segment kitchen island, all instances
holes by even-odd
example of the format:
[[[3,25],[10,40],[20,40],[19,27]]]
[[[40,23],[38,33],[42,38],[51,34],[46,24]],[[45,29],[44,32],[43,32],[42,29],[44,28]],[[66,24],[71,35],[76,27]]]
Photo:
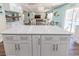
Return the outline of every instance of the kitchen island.
[[[63,29],[56,26],[46,25],[30,25],[24,26],[24,25],[22,26],[18,26],[6,29],[5,31],[1,32],[1,33],[3,37],[4,46],[5,50],[7,56],[11,56],[9,55],[14,56],[63,56],[68,55],[69,44],[71,33],[68,32]]]

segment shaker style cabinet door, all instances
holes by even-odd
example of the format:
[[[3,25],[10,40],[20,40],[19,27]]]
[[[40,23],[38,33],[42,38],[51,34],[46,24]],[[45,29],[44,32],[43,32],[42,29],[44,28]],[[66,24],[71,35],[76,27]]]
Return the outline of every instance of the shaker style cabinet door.
[[[3,39],[5,51],[6,55],[10,56],[17,55],[18,54],[18,50],[17,45],[19,43],[14,40],[14,35],[3,35],[4,41]]]
[[[18,50],[17,43],[9,42],[11,43],[6,43],[4,44],[5,50],[6,55],[9,56],[17,56],[19,51]]]
[[[6,55],[10,56],[8,55],[14,56],[12,55],[17,56],[21,56],[19,55],[24,56],[28,56],[32,55],[32,51],[31,42],[31,35],[4,35],[4,44]]]
[[[41,45],[40,47],[41,43],[41,40],[40,35],[32,35],[32,39],[33,51],[33,56],[40,56],[40,49]]]
[[[41,55],[44,56],[49,56],[54,55],[52,50],[56,49],[55,48],[52,43],[53,43],[52,40],[53,40],[53,36],[48,35],[44,35],[42,36],[41,37]]]
[[[32,49],[30,44],[28,43],[22,43],[18,44],[18,46],[19,54],[17,55],[22,56],[32,56]]]
[[[62,35],[58,35],[54,36],[55,41],[54,39],[53,44],[55,44],[55,51],[53,51],[54,55],[59,56],[64,56],[68,55],[68,44],[69,46],[68,41],[69,43],[68,39],[69,41],[68,36]]]
[[[64,56],[68,55],[69,45],[70,40],[69,42],[70,39],[69,36],[60,36],[59,39],[61,43],[60,44],[60,50],[58,50],[62,53],[59,54],[62,56]]]
[[[24,56],[31,56],[32,54],[32,46],[31,42],[32,44],[31,39],[31,35],[19,35],[19,44],[18,45],[19,55]]]

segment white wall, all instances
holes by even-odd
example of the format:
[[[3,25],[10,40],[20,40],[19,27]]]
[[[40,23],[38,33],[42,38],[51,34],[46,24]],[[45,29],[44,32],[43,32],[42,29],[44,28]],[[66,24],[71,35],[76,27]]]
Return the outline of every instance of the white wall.
[[[1,31],[6,28],[6,22],[4,9],[3,4],[0,3],[0,6],[2,6],[2,14],[0,14],[0,31]]]
[[[2,13],[0,13],[0,32],[6,29],[6,25],[5,14],[3,4],[0,3],[0,7],[1,5],[2,7],[0,10],[1,11],[2,9]],[[2,41],[2,37],[0,33],[0,43]]]
[[[9,3],[3,3],[4,10],[9,11],[10,10],[9,7]]]

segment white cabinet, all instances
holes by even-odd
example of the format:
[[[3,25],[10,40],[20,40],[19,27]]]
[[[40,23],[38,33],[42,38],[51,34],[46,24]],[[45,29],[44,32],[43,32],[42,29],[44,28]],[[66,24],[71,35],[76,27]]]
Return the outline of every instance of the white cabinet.
[[[58,56],[62,55],[61,56],[65,55],[63,56],[68,55],[68,45],[69,41],[68,36],[61,35],[63,36],[57,35],[52,35],[54,36],[50,35],[44,35],[42,36],[41,37],[41,55],[46,56],[52,56],[53,55]]]
[[[69,44],[70,40],[70,37],[66,35],[63,35],[58,37],[60,41],[60,45],[59,52],[60,54],[58,55],[64,55],[64,56],[68,55],[68,51],[70,43]]]
[[[31,51],[32,53],[31,49],[31,45],[29,44],[23,43],[21,44],[20,42],[19,47],[19,55],[22,56],[31,56],[32,55]]]
[[[35,35],[29,34],[31,35],[23,34],[20,34],[16,35],[3,35],[4,40],[4,44],[6,55],[10,55],[23,56],[33,56],[31,55],[36,56],[62,56],[65,55],[63,56],[68,55],[68,50],[69,38],[68,34],[67,36],[65,35]]]
[[[28,56],[32,55],[31,50],[32,52],[31,47],[31,36],[27,35],[4,35],[4,44],[6,55],[24,55]]]
[[[17,55],[17,50],[16,43],[14,43],[10,42],[12,43],[5,43],[5,46],[4,44],[6,55],[11,56]]]
[[[55,42],[54,42],[56,46],[55,56],[56,55],[60,56],[64,56],[68,55],[69,42],[70,39],[68,35],[58,35],[53,37],[55,37]]]
[[[26,56],[31,56],[32,54],[32,46],[31,41],[32,43],[31,39],[31,35],[18,35],[19,37],[20,44],[19,45],[20,55],[23,56],[21,55]]]
[[[41,55],[46,56],[51,56],[52,55],[52,51],[53,47],[52,42],[53,37],[51,37],[48,35],[43,35],[41,38]]]
[[[47,56],[45,55],[49,56],[48,55],[50,56],[55,55],[59,55],[59,52],[60,42],[57,38],[56,40],[57,37],[50,35],[43,35],[42,37],[41,50],[41,55]]]
[[[17,43],[14,39],[14,36],[12,35],[4,35],[3,39],[4,37],[4,46],[6,55],[17,55],[18,52],[17,48],[18,50],[17,46],[18,42]]]

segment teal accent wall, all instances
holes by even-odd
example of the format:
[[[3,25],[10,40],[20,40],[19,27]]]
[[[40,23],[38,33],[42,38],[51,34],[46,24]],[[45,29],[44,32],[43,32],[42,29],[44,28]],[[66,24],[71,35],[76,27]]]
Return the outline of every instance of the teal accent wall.
[[[53,10],[53,14],[54,12],[58,12],[59,16],[54,16],[53,18],[54,22],[58,22],[59,23],[58,26],[63,27],[64,27],[64,23],[65,15],[65,10],[74,6],[74,4],[70,3],[72,4],[66,4],[62,6],[58,7]]]
[[[53,13],[57,12],[59,15],[60,16],[53,16],[53,20],[56,22],[59,22],[58,26],[63,27],[64,27],[64,23],[65,15],[65,10],[70,9],[68,8],[72,8],[79,7],[79,3],[68,3],[66,4],[65,4],[61,6],[55,8],[51,10],[49,10]]]
[[[58,8],[54,10],[53,11],[54,14],[56,11],[59,16],[53,16],[53,18],[54,22],[58,22],[58,26],[63,26],[61,25],[64,18],[63,19],[64,13],[64,9],[62,8]]]

